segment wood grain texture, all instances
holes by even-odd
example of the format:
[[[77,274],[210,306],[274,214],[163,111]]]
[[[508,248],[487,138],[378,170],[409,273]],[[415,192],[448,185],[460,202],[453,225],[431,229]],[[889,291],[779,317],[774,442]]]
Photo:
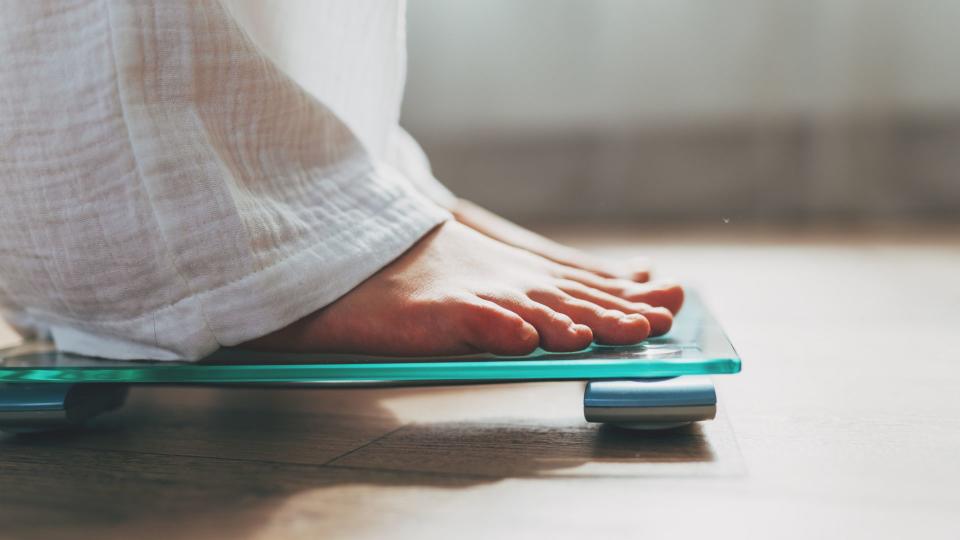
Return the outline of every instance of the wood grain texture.
[[[745,358],[743,374],[716,378],[720,403],[718,420],[666,433],[634,433],[584,424],[578,382],[421,389],[330,390],[186,388],[134,388],[128,406],[84,431],[29,437],[0,436],[0,538],[492,538],[716,538],[960,538],[960,356],[955,350],[960,324],[960,229],[796,234],[719,227],[711,231],[660,233],[629,230],[569,233],[572,240],[613,255],[647,253],[659,261],[658,273],[697,284]]]

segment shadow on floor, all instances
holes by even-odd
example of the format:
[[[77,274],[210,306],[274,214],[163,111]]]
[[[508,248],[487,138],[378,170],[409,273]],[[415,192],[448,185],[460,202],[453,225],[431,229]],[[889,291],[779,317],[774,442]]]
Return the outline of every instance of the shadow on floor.
[[[527,479],[654,476],[668,466],[668,474],[685,474],[716,460],[710,442],[699,425],[660,432],[638,432],[587,424],[581,419],[466,421],[403,424],[380,402],[389,390],[287,390],[151,388],[135,389],[127,406],[86,429],[24,436],[0,436],[0,520],[6,532],[18,537],[49,537],[69,528],[72,537],[120,537],[136,529],[141,538],[181,535],[217,537],[242,536],[262,524],[289,500],[305,493],[329,493],[335,500],[338,487],[358,485],[426,489],[462,489],[512,478]]]

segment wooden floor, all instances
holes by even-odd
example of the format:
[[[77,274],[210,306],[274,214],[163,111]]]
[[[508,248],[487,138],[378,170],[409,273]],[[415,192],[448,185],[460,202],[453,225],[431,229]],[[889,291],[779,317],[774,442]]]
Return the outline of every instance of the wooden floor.
[[[329,391],[184,388],[135,388],[127,407],[84,432],[30,437],[0,436],[0,538],[374,538],[785,538],[960,538],[960,229],[867,231],[856,233],[754,231],[720,226],[711,231],[596,231],[564,234],[569,240],[615,255],[644,253],[656,257],[662,273],[696,284],[723,322],[745,360],[742,374],[716,378],[721,401],[718,420],[664,433],[634,433],[588,425],[582,420],[581,384],[565,383],[419,389]]]

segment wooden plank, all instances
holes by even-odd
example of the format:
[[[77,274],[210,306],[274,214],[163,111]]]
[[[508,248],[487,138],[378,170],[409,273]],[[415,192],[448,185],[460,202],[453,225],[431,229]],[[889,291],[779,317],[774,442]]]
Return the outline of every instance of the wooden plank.
[[[732,430],[720,407],[720,421],[668,432],[634,432],[584,423],[583,416],[583,383],[529,383],[521,384],[439,388],[426,390],[404,389],[384,393],[381,402],[404,423],[403,427],[354,452],[333,461],[331,465],[383,469],[500,477],[577,476],[679,476],[740,474],[742,465]]]
[[[459,486],[474,481],[450,476],[407,475],[380,471],[364,471],[241,459],[209,458],[131,451],[73,448],[6,441],[0,452],[2,471],[0,478],[0,538],[145,538],[198,537],[237,538],[257,528],[287,499],[305,491],[328,490],[349,484]]]
[[[118,411],[105,416],[88,429],[63,435],[30,439],[30,444],[50,447],[119,450],[160,454],[270,461],[288,463],[323,464],[400,426],[390,413],[378,406],[375,395],[366,390],[355,391],[331,390],[189,388],[169,387],[134,387],[126,405]],[[28,444],[17,440],[14,444]]]

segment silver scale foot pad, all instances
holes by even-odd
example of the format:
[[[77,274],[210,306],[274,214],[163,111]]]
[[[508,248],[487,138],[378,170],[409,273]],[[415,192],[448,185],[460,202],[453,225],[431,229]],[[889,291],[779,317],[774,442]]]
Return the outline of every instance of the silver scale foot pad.
[[[58,383],[0,383],[0,431],[16,433],[41,432],[79,426],[95,416],[122,406],[126,399],[128,388],[126,384],[104,384],[90,383],[80,384]]]
[[[714,385],[708,376],[684,376],[664,379],[593,381],[587,384],[584,395],[584,416],[588,422],[607,423],[630,429],[666,429],[715,418],[716,412],[716,394]]]

